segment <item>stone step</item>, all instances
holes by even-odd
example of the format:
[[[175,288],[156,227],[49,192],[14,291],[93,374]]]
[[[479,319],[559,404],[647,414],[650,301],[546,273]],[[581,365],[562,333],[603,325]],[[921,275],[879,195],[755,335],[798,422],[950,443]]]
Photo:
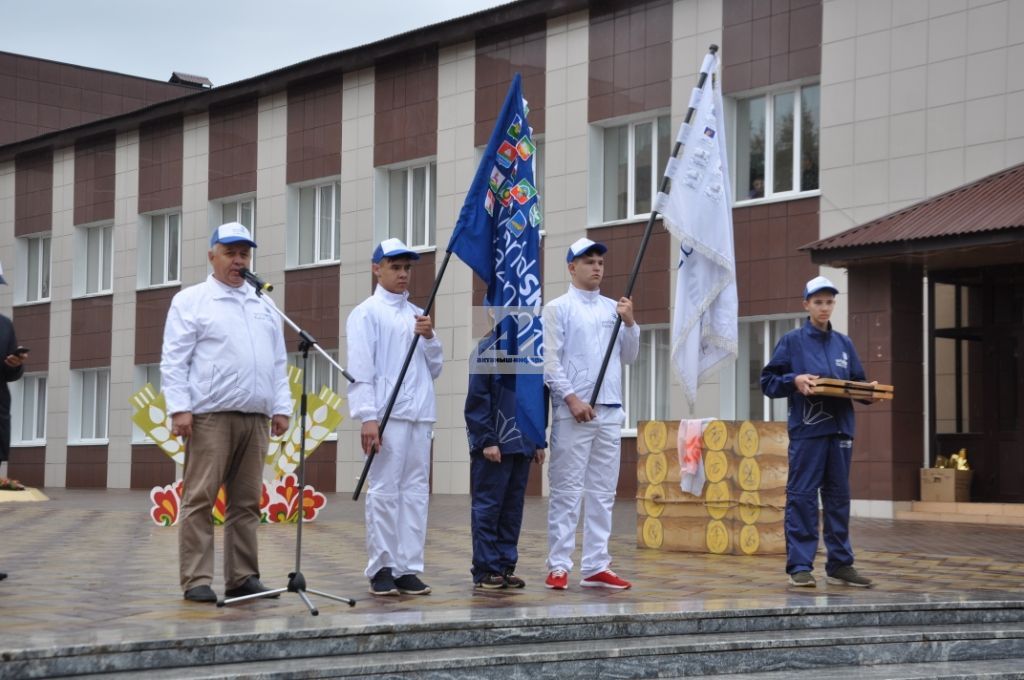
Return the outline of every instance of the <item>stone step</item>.
[[[928,663],[885,664],[868,666],[849,666],[755,673],[744,673],[725,676],[729,680],[849,680],[853,678],[860,680],[1016,680],[1024,677],[1021,659],[998,659],[996,660],[944,661]],[[724,677],[720,675],[689,676],[689,680],[705,680]]]
[[[894,514],[895,520],[902,520],[983,524],[1007,526],[1024,526],[1024,504],[953,502],[913,501],[909,510],[896,509]]]
[[[19,668],[5,663],[0,669],[2,676],[33,677],[102,673],[107,677],[133,677],[146,668],[145,678],[279,678],[376,677],[523,678],[692,676],[888,664],[1013,660],[1024,669],[1024,621],[994,622],[989,612],[974,623],[904,624],[797,628],[786,614],[776,618],[778,625],[767,629],[761,617],[752,617],[749,630],[664,634],[663,622],[634,620],[631,634],[623,634],[622,622],[567,622],[542,626],[547,635],[530,632],[520,637],[512,626],[490,630],[467,621],[462,628],[425,637],[408,630],[378,635],[374,644],[349,645],[336,636],[263,636],[201,649],[181,640],[175,660],[152,649],[93,659],[56,654],[54,659]],[[522,622],[522,630],[535,628],[531,622]]]

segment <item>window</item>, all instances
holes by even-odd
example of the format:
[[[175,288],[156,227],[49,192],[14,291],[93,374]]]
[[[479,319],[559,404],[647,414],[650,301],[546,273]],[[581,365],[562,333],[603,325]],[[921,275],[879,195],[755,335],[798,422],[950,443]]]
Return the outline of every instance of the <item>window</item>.
[[[751,321],[740,321],[739,328],[738,354],[735,373],[735,397],[736,401],[735,420],[782,421],[787,419],[788,399],[769,399],[762,394],[760,383],[760,376],[763,368],[769,361],[776,345],[784,334],[800,326],[803,317],[789,317],[779,319]]]
[[[667,418],[669,406],[668,389],[671,371],[669,354],[671,345],[669,328],[641,328],[639,355],[634,363],[624,366],[623,382],[626,387],[623,407],[626,412],[626,429],[635,430],[639,420],[663,420]]]
[[[161,390],[161,376],[159,363],[154,364],[143,364],[134,366],[133,394],[142,389],[147,383],[153,386],[155,393],[159,394]],[[140,428],[133,421],[132,430],[132,441],[135,443],[151,443],[153,440]]]
[[[670,120],[668,115],[603,129],[603,166],[602,183],[603,206],[602,221],[607,222],[632,218],[650,214],[671,149]]]
[[[818,181],[820,105],[820,87],[815,84],[737,101],[736,109],[737,129],[736,154],[737,200],[756,199],[816,190],[820,187]]]
[[[19,255],[24,254],[25,270],[24,277],[20,278],[18,286],[24,294],[16,296],[26,302],[34,302],[50,300],[51,236],[47,234],[19,239]]]
[[[12,401],[11,423],[12,431],[11,440],[13,444],[32,445],[45,444],[46,434],[47,399],[47,376],[43,374],[25,374],[22,379],[10,384]]]
[[[142,285],[154,286],[180,282],[180,227],[181,217],[180,212],[147,216],[148,223],[142,231],[142,237],[140,245],[140,279],[145,283]]]
[[[340,260],[340,181],[299,188],[297,256],[296,264],[301,265],[317,264],[327,262],[336,262]]]
[[[88,295],[112,292],[113,232],[112,224],[79,228],[76,234],[76,248],[87,255],[84,259],[76,260],[75,268],[74,291],[76,295]]]
[[[255,240],[255,201],[252,199],[240,199],[240,200],[225,202],[221,204],[221,220],[220,224],[231,222],[239,222],[249,229]]]
[[[426,164],[397,169],[388,170],[388,233],[390,238],[399,238],[410,247],[417,248],[431,247],[435,244],[436,222],[436,164],[432,162]]]
[[[85,442],[107,440],[110,368],[72,371],[73,400],[77,398],[77,403],[73,403],[69,409],[71,424],[69,436],[72,441]]]
[[[317,394],[324,385],[335,391],[338,392],[338,372],[317,350],[311,350],[309,354],[308,368],[309,374],[306,379],[306,391],[310,394]],[[290,363],[300,369],[302,368],[302,353],[293,353],[289,355]],[[334,361],[338,362],[338,350],[325,350]]]

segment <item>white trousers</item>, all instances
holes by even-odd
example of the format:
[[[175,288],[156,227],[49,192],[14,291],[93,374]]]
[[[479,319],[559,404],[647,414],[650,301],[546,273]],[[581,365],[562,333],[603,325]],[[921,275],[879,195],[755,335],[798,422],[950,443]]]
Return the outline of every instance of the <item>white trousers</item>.
[[[584,520],[581,574],[586,578],[607,569],[612,561],[607,547],[612,527],[612,513],[619,474],[621,429],[624,418],[623,409],[616,407],[596,406],[597,418],[587,423],[578,423],[572,418],[557,419],[553,423],[550,442],[548,535],[549,553],[547,564],[549,570],[561,569],[571,572],[581,505],[584,512]]]
[[[383,435],[383,443],[370,469],[365,509],[366,541],[368,560],[365,574],[369,579],[381,568],[390,567],[394,577],[422,573],[424,568],[424,549],[428,510],[431,437],[433,423],[389,420]]]

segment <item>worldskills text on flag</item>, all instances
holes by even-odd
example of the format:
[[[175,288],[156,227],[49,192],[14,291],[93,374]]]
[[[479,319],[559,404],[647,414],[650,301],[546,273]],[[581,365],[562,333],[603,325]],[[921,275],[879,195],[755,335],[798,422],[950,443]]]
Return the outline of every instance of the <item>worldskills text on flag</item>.
[[[720,87],[716,82],[717,55],[708,54],[700,70],[707,75],[702,88],[693,89],[690,105],[695,111],[689,124],[682,124],[677,139],[683,146],[681,157],[669,159],[666,175],[670,180],[670,192],[658,194],[656,205],[670,231],[681,240],[681,246],[672,329],[672,363],[692,409],[698,385],[714,374],[723,363],[734,360],[737,354],[738,314],[730,188],[724,132],[725,128]]]
[[[539,257],[539,234],[541,218],[533,172],[535,147],[527,120],[527,109],[522,95],[520,74],[515,74],[477,172],[467,194],[448,248],[474,270],[487,285],[485,305],[496,308],[509,307],[528,308],[534,312],[528,321],[519,315],[504,316],[497,310],[496,318],[501,320],[496,333],[507,356],[532,357],[530,365],[515,363],[515,371],[500,375],[516,393],[516,425],[524,437],[536,445],[544,442],[546,406],[544,400],[542,371],[537,370],[542,353],[541,296]]]

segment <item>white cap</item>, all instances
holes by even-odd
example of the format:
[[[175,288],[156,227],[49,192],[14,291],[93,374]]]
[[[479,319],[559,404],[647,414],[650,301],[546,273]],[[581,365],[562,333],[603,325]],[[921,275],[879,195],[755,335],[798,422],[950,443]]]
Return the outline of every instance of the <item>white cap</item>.
[[[593,250],[602,255],[607,252],[607,248],[603,243],[596,242],[584,237],[579,239],[570,246],[568,250],[566,259],[567,263],[571,263],[575,259],[590,250]]]
[[[837,288],[828,278],[822,276],[818,276],[807,282],[804,291],[804,298],[805,300],[816,293],[825,290],[829,290],[836,296],[839,292]]]
[[[413,260],[421,259],[419,254],[408,248],[404,242],[397,238],[391,238],[383,241],[378,245],[374,251],[372,258],[372,262],[376,264],[380,262],[383,258],[392,258],[402,256],[406,256]]]
[[[231,222],[220,225],[211,233],[210,243],[211,248],[218,243],[227,244],[238,242],[244,242],[252,247],[256,247],[256,243],[252,238],[250,231],[243,225],[237,222]]]

